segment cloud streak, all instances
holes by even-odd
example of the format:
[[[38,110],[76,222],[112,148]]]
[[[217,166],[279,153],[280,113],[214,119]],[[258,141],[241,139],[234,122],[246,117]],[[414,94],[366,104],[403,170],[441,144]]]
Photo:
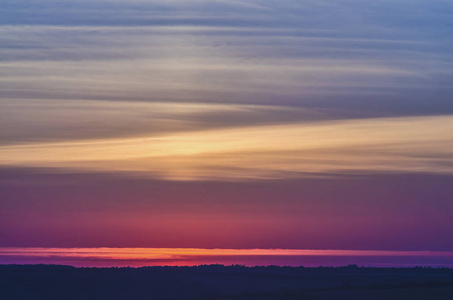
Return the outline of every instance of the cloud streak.
[[[61,263],[79,266],[114,266],[131,265],[136,266],[171,265],[196,265],[217,263],[230,264],[244,264],[249,266],[270,264],[274,265],[315,266],[321,261],[329,261],[330,265],[342,265],[360,260],[359,264],[370,265],[397,265],[396,260],[404,260],[406,264],[437,263],[437,266],[442,265],[449,266],[453,256],[453,252],[429,251],[371,251],[337,250],[308,250],[286,249],[210,249],[188,248],[0,248],[0,261],[5,262],[14,261],[29,262]],[[373,262],[375,260],[380,263]]]
[[[453,130],[453,116],[448,116],[427,117],[391,118],[337,121],[303,124],[291,124],[271,126],[259,126],[232,128],[164,135],[156,137],[127,138],[8,146],[0,147],[0,165],[9,166],[44,167],[80,170],[123,172],[174,180],[235,180],[297,177],[309,174],[327,174],[387,172],[403,172],[452,173],[453,153],[448,149],[453,149],[451,134]]]
[[[28,1],[8,1],[2,13],[0,31],[1,56],[0,88],[4,97],[15,98],[69,100],[75,99],[160,102],[189,102],[282,105],[304,107],[356,109],[377,111],[389,116],[402,115],[444,114],[453,112],[453,106],[449,100],[452,92],[451,20],[446,12],[452,7],[444,1],[427,1],[365,4],[359,1],[325,1],[314,3],[307,1],[243,1],[239,2],[211,1],[67,1],[63,2],[46,0],[38,4]],[[404,10],[406,14],[390,13]]]

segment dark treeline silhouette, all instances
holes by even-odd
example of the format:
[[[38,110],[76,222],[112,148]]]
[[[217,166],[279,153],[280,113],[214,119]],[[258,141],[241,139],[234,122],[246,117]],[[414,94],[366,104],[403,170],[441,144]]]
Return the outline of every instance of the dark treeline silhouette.
[[[413,268],[380,268],[358,267],[354,265],[343,267],[321,267],[315,268],[270,266],[248,267],[237,265],[230,266],[216,265],[202,265],[193,267],[171,266],[133,268],[129,267],[113,268],[78,268],[70,266],[52,265],[0,265],[0,299],[17,300],[50,299],[94,299],[98,300],[169,299],[279,299],[323,300],[352,299],[453,299],[453,269],[417,267]]]

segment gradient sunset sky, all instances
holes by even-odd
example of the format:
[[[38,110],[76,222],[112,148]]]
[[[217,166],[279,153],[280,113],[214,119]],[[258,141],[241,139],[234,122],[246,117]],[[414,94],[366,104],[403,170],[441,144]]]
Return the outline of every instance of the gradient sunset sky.
[[[445,0],[406,0],[384,1],[341,0],[246,0],[242,1],[204,0],[1,0],[0,13],[0,247],[118,247],[260,249],[311,249],[414,251],[453,251],[453,2]]]

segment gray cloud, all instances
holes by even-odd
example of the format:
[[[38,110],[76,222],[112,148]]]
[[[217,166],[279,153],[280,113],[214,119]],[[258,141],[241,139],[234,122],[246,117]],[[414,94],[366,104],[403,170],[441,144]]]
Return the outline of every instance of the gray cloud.
[[[149,130],[153,132],[191,128],[242,125],[313,120],[411,115],[453,114],[452,17],[452,5],[447,1],[401,1],[367,3],[356,1],[194,1],[38,1],[5,0],[0,14],[0,87],[3,97],[10,99],[52,100],[52,122],[43,122],[42,111],[50,102],[42,102],[42,108],[35,107],[37,116],[28,118],[37,122],[31,127],[24,118],[33,114],[30,109],[16,110],[2,121],[23,120],[25,127],[4,132],[8,140],[34,137],[64,136],[45,128],[67,128],[57,121],[66,107],[76,99],[133,102],[200,103],[222,105],[253,105],[254,109],[239,113],[226,111],[192,116],[188,120],[179,115],[169,118],[174,125],[166,126],[159,115],[151,114],[145,116],[149,126],[126,125],[130,121],[120,122],[108,130],[92,128],[93,132],[76,133],[83,119],[91,120],[103,110],[92,105],[97,101],[83,103],[91,113],[72,112],[64,124],[73,124],[66,130],[68,138],[92,136],[98,138],[101,133],[110,136],[116,127],[118,135],[132,135]],[[274,109],[270,110],[262,105],[287,108],[296,107],[301,111],[283,114]],[[121,118],[130,120],[128,109]],[[2,112],[10,111],[11,106],[4,106]]]
[[[178,132],[246,125],[282,123],[299,120],[307,122],[330,118],[334,115],[343,118],[355,116],[348,111],[321,110],[257,105],[233,105],[190,103],[157,103],[122,101],[51,100],[23,99],[2,99],[0,103],[2,107],[0,114],[0,144],[19,144],[32,142],[59,141],[69,140],[109,138],[129,136],[156,136],[173,132]]]

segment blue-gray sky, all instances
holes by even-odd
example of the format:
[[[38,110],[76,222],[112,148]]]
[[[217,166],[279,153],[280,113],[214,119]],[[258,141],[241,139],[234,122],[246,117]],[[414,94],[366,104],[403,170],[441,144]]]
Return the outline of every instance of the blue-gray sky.
[[[0,11],[0,184],[2,188],[2,246],[80,246],[227,247],[273,247],[423,250],[452,250],[453,244],[443,239],[453,231],[449,217],[453,210],[453,2],[445,0],[385,1],[252,1],[157,1],[153,0],[41,1],[3,0]],[[225,228],[225,242],[205,228]],[[103,233],[113,229],[122,234],[117,240]],[[73,232],[77,239],[65,238],[59,230]],[[90,177],[107,184],[90,186]],[[160,235],[149,241],[143,235]],[[188,240],[177,242],[182,233]],[[354,230],[362,226],[370,233]],[[199,221],[208,215],[206,224]]]

